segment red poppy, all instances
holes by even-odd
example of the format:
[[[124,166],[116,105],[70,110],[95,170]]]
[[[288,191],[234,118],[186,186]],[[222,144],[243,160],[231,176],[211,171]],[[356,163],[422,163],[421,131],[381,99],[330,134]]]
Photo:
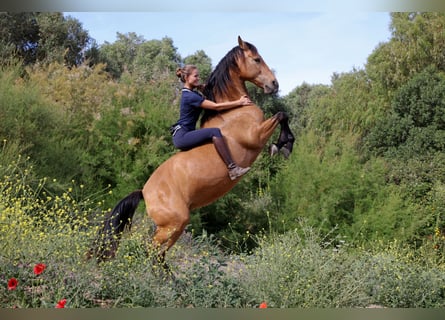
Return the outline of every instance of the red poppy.
[[[41,263],[35,265],[33,271],[35,275],[39,275],[40,274],[45,270],[46,266],[45,264]]]
[[[55,308],[64,308],[67,301],[66,299],[64,299],[60,300],[56,305]]]
[[[267,303],[266,302],[262,302],[259,306],[259,308],[267,308]]]
[[[8,282],[8,290],[14,290],[16,289],[18,284],[18,280],[15,278],[10,278]]]

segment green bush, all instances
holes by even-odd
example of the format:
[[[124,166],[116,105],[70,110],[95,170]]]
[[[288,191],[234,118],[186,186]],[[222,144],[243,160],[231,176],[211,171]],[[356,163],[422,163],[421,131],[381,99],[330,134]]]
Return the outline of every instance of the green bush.
[[[352,246],[340,236],[322,236],[320,232],[308,226],[306,222],[301,222],[299,227],[284,234],[269,234],[258,238],[258,248],[246,260],[245,280],[241,283],[247,288],[255,301],[266,301],[270,307],[308,307],[312,308],[331,307],[366,307],[372,305],[382,307],[418,307],[431,308],[444,306],[445,289],[444,260],[437,260],[438,250],[430,241],[425,241],[420,249],[416,250],[395,240],[383,245],[381,241],[373,241],[370,250]]]
[[[439,253],[436,247],[430,241],[425,241],[423,247],[417,251],[413,251],[412,248],[406,246],[397,241],[395,241],[384,247],[378,245],[370,252],[365,254],[368,260],[368,264],[367,271],[365,276],[368,283],[369,292],[372,297],[373,302],[388,307],[395,307],[402,308],[409,307],[426,308],[443,307],[445,295],[445,281],[443,260],[438,264],[436,258]]]
[[[371,302],[366,292],[366,283],[363,274],[365,265],[363,261],[357,257],[349,254],[347,249],[342,248],[348,244],[341,239],[334,244],[329,237],[321,237],[319,232],[309,227],[305,224],[300,224],[299,228],[289,231],[282,235],[271,234],[260,238],[258,247],[251,256],[247,258],[247,270],[244,285],[248,288],[257,301],[266,301],[270,307],[285,308],[291,307],[306,308],[331,307],[356,307],[365,306]]]
[[[445,129],[445,120],[444,116],[445,112],[445,76],[431,66],[415,76],[397,91],[392,102],[391,110],[388,117],[381,119],[371,131],[366,138],[367,144],[367,148],[380,155],[387,155],[408,159],[412,157],[425,156],[431,153],[443,151],[443,132]]]
[[[103,200],[86,195],[79,197],[81,186],[74,185],[60,195],[47,193],[44,178],[37,187],[30,188],[28,182],[33,181],[31,169],[23,169],[27,161],[23,165],[12,164],[3,170],[4,174],[0,183],[0,282],[4,284],[0,292],[0,306],[10,308],[51,308],[66,302],[65,308],[96,307],[257,307],[264,301],[270,307],[360,307],[376,304],[385,307],[444,307],[445,280],[444,237],[441,230],[437,229],[431,239],[426,238],[417,249],[404,245],[400,240],[386,243],[375,241],[366,249],[352,245],[346,238],[332,231],[327,235],[313,228],[302,219],[296,228],[281,234],[267,232],[260,236],[252,236],[258,246],[252,252],[230,255],[220,250],[214,236],[184,234],[168,254],[166,259],[172,273],[168,273],[153,261],[154,253],[150,244],[153,225],[140,208],[131,231],[124,234],[115,259],[99,264],[85,259],[85,255],[98,229],[90,216],[103,217]],[[444,191],[438,185],[436,207],[443,209],[439,198]],[[33,271],[40,264],[40,271]]]
[[[277,211],[273,212],[272,219],[275,230],[285,231],[297,227],[299,217],[304,217],[310,225],[315,226],[326,233],[335,228],[350,240],[359,243],[366,242],[373,239],[407,239],[423,225],[424,221],[418,208],[403,198],[403,194],[395,187],[387,184],[387,169],[384,161],[377,159],[370,159],[365,165],[361,162],[352,144],[353,138],[347,139],[334,138],[327,142],[321,141],[313,132],[306,135],[300,136],[294,154],[285,167],[279,172],[275,178],[272,190],[273,197],[278,204]]]
[[[0,264],[0,277],[5,284],[10,278],[15,278],[19,281],[16,290],[2,291],[1,304],[6,307],[52,307],[61,299],[69,297],[83,301],[81,294],[82,287],[90,282],[89,276],[78,278],[85,270],[86,264],[82,263],[86,247],[97,230],[91,224],[91,216],[97,209],[95,199],[77,199],[77,187],[73,186],[61,195],[53,194],[46,190],[47,178],[34,181],[32,169],[27,164],[13,162],[2,168],[3,175],[0,181],[0,241],[1,245]],[[42,275],[32,274],[33,266],[42,262],[47,268]]]

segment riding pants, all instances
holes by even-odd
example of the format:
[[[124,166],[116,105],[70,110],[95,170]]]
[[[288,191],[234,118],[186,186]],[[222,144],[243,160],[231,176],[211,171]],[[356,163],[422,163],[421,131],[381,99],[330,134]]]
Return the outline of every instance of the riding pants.
[[[222,134],[219,128],[206,128],[188,131],[185,127],[181,127],[173,132],[173,142],[176,148],[180,149],[184,151],[203,144],[209,142],[211,142],[213,137],[222,137]]]

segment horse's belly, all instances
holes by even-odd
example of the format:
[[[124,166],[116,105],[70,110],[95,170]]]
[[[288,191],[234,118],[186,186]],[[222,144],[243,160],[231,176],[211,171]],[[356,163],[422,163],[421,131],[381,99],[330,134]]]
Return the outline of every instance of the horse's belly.
[[[190,210],[210,204],[225,194],[233,188],[236,182],[229,179],[227,168],[210,143],[185,152],[179,152],[167,160],[156,169],[146,183],[144,187],[143,194],[149,210],[167,210],[180,206],[185,206]]]

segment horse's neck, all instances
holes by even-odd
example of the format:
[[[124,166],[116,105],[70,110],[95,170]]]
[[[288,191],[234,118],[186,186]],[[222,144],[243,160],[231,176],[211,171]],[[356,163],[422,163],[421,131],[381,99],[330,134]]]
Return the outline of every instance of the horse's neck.
[[[241,96],[247,95],[247,89],[244,81],[240,79],[237,75],[232,75],[231,80],[232,78],[232,82],[230,88],[223,95],[217,96],[215,98],[215,102],[223,102],[239,100]]]

